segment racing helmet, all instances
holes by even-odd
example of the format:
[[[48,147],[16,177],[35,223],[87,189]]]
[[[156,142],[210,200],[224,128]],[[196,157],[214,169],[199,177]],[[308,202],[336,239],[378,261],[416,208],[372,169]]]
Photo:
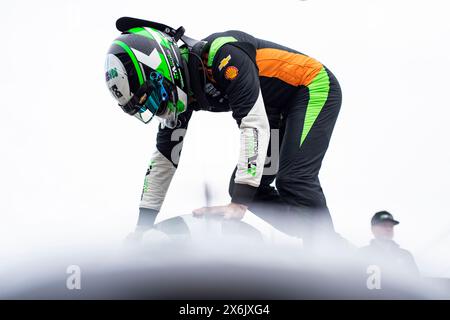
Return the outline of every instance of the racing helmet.
[[[187,65],[174,38],[167,34],[156,29],[148,27],[134,27],[122,33],[119,37],[115,39],[108,51],[105,64],[105,79],[109,90],[124,112],[137,118],[143,122],[148,124],[155,115],[166,126],[170,128],[176,128],[179,115],[187,110],[188,90],[188,84]]]

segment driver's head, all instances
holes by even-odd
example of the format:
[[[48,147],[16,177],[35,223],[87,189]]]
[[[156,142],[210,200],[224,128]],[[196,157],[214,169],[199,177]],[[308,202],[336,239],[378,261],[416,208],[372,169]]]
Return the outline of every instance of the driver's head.
[[[187,110],[187,83],[186,66],[179,49],[173,38],[155,29],[144,27],[131,29],[121,34],[113,43],[108,52],[105,65],[105,77],[108,88],[118,103],[122,110],[147,124],[155,115],[167,126],[172,128],[176,126],[179,114]]]
[[[394,226],[400,223],[393,218],[393,215],[386,211],[380,211],[375,214],[372,218],[371,222],[371,226],[372,232],[375,238],[381,240],[392,240],[394,236]]]

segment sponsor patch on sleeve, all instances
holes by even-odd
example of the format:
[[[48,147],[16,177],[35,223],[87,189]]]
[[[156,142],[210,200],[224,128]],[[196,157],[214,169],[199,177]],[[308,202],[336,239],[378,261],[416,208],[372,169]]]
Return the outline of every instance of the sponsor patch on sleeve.
[[[222,71],[223,68],[228,65],[228,64],[231,59],[231,55],[228,55],[228,56],[222,59],[218,67],[219,71]]]
[[[234,66],[228,66],[225,70],[225,78],[228,80],[233,80],[238,76],[239,72],[238,68]]]

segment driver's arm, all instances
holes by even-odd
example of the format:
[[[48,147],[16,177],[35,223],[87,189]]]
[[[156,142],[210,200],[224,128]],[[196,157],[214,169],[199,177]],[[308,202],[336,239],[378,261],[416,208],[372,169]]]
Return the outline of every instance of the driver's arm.
[[[235,179],[235,185],[232,196],[232,203],[248,205],[252,200],[261,181],[270,135],[270,129],[260,88],[258,71],[254,62],[244,51],[230,44],[225,44],[217,52],[212,65],[213,76],[219,87],[227,93],[233,117],[236,121],[240,130],[240,150]]]
[[[174,129],[160,127],[157,136],[156,149],[151,158],[149,166],[146,173],[140,205],[140,210],[138,223],[138,227],[152,227],[156,217],[162,205],[171,181],[178,165],[182,144],[179,143],[183,138],[193,111],[188,109],[187,111],[179,115],[179,126]],[[181,130],[176,132],[174,130]]]

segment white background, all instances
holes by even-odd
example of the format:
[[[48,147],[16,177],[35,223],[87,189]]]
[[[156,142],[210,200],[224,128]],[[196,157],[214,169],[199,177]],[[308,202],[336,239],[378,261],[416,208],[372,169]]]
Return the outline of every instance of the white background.
[[[183,25],[191,37],[202,38],[214,32],[236,29],[291,47],[314,57],[329,67],[340,81],[343,92],[343,105],[321,173],[321,180],[338,232],[357,245],[365,245],[370,239],[370,218],[374,212],[384,209],[391,211],[401,223],[397,228],[396,241],[414,253],[423,271],[429,274],[450,276],[450,217],[449,210],[450,152],[448,146],[450,105],[448,101],[450,65],[448,12],[450,7],[447,1],[351,1],[344,0],[222,1],[19,1],[0,3],[1,50],[0,95],[1,112],[0,119],[0,252],[5,259],[25,259],[30,254],[70,244],[118,241],[134,228],[144,175],[155,143],[156,122],[146,126],[120,111],[105,87],[103,64],[108,47],[117,35],[115,20],[122,16],[133,16],[162,22],[176,27]],[[212,191],[214,205],[228,202],[228,180],[237,159],[238,129],[230,114],[196,113],[191,121],[179,170],[170,190],[164,209],[166,213],[189,213],[193,208],[205,205],[204,184],[208,184]]]

